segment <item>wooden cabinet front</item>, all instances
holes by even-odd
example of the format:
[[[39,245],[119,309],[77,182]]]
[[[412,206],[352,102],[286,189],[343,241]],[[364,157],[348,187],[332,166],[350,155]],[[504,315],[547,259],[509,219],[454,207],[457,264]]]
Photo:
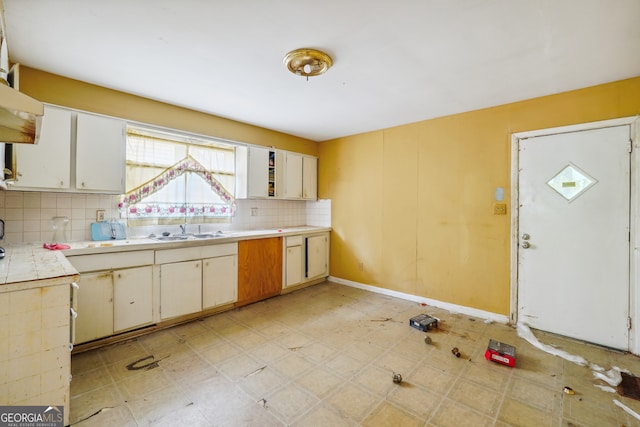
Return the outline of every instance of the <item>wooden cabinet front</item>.
[[[248,240],[238,242],[238,306],[244,305],[280,294],[282,289],[282,269],[283,265],[282,254],[282,237]]]

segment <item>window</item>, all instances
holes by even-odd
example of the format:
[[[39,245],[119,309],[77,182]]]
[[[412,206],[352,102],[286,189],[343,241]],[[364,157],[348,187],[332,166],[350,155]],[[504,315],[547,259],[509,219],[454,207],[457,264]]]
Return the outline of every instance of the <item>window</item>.
[[[220,141],[140,128],[129,127],[127,131],[126,152],[126,193],[122,197],[119,207],[122,218],[126,218],[131,223],[137,221],[135,225],[162,224],[181,222],[229,222],[234,213],[235,205],[233,196],[235,187],[235,149],[234,145]]]

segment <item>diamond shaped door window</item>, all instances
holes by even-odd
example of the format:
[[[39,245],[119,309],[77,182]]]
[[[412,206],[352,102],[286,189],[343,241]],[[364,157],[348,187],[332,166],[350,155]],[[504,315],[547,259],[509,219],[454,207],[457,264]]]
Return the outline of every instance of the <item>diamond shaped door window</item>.
[[[597,180],[573,164],[570,163],[566,166],[552,178],[547,183],[549,186],[569,202],[574,200],[598,182]]]

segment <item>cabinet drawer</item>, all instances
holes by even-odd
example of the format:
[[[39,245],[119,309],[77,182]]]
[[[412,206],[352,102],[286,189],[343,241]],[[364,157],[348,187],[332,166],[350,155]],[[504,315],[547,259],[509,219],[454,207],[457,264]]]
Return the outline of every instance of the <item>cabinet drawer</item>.
[[[303,236],[299,235],[301,236],[294,236],[286,237],[286,247],[298,246],[302,246]]]
[[[216,257],[237,254],[237,242],[232,243],[216,244],[203,246],[184,248],[161,250],[157,250],[155,253],[155,264],[163,264]]]
[[[117,252],[106,254],[96,254],[71,256],[67,257],[68,261],[80,272],[98,271],[139,266],[150,265],[154,263],[154,250],[142,250],[144,251]]]

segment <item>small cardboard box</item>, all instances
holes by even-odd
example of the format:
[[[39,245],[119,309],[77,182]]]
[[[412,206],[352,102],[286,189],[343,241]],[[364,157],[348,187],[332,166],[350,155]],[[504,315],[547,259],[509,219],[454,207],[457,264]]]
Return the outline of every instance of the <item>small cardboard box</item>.
[[[434,328],[437,328],[438,324],[438,319],[435,318],[426,314],[421,314],[411,318],[409,322],[410,326],[417,329],[425,332]]]
[[[516,352],[515,347],[492,339],[490,339],[487,349],[485,353],[485,359],[499,363],[511,367],[515,367],[516,357]]]

